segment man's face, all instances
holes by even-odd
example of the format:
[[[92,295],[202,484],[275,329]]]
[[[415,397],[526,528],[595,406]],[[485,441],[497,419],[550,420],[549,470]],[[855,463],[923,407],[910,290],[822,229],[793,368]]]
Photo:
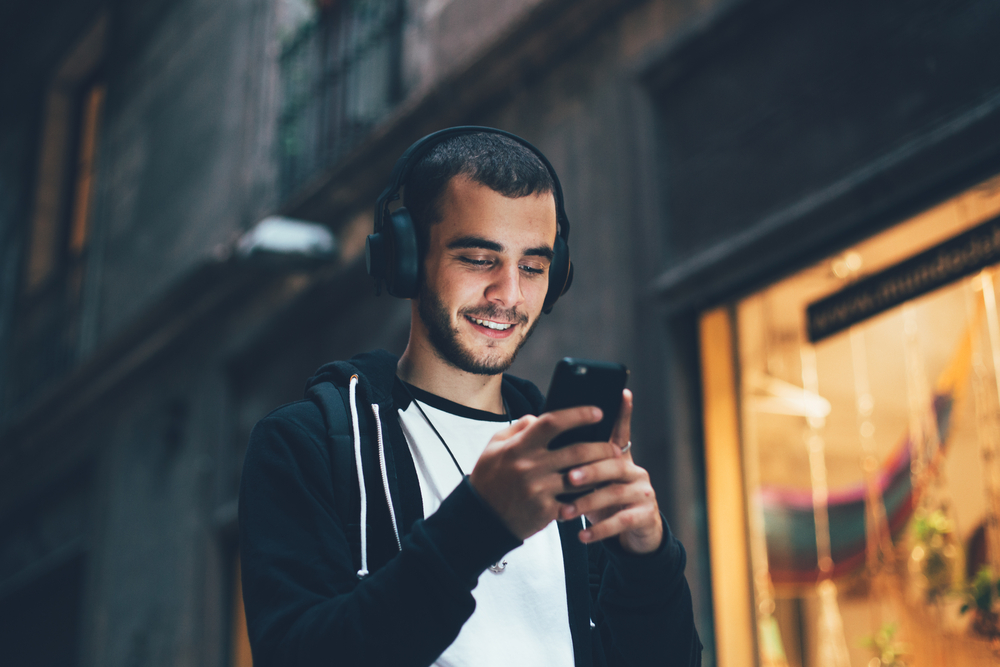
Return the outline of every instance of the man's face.
[[[418,319],[413,322],[415,336],[425,340],[443,361],[465,372],[486,375],[501,373],[508,368],[537,323],[547,291],[549,269],[556,232],[555,204],[552,193],[509,198],[459,175],[450,181],[439,203],[441,221],[430,226],[428,250],[424,263],[424,277],[417,300]]]

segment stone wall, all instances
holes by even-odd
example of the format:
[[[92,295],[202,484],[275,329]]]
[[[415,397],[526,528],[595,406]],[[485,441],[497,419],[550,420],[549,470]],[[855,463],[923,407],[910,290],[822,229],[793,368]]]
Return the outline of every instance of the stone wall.
[[[277,205],[274,186],[276,177],[274,127],[277,111],[274,48],[269,46],[273,9],[265,0],[236,0],[221,3],[199,0],[164,3],[126,3],[115,13],[108,57],[109,92],[103,130],[100,202],[97,217],[101,260],[90,278],[100,284],[98,338],[105,341],[134,319],[186,271],[207,260]]]

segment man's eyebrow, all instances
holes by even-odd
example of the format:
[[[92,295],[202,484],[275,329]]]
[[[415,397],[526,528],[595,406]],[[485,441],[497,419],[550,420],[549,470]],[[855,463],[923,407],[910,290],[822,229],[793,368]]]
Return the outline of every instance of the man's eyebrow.
[[[465,236],[452,240],[447,246],[448,249],[483,249],[498,252],[504,252],[504,247],[500,244],[482,237],[472,236]]]
[[[551,260],[554,254],[552,248],[545,246],[540,246],[533,248],[527,249],[524,253],[524,255],[529,256],[539,256],[544,257]]]
[[[506,248],[501,244],[482,237],[474,236],[464,236],[453,240],[447,244],[447,249],[482,249],[497,252],[503,252]],[[553,249],[547,246],[538,246],[524,251],[524,256],[540,256],[551,260],[553,256]]]

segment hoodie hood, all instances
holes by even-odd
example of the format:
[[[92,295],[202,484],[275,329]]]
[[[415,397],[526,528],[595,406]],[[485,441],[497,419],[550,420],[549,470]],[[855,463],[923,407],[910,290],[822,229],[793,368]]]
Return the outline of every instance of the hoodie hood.
[[[339,361],[323,364],[307,382],[305,388],[307,395],[310,388],[321,383],[329,382],[339,387],[349,386],[351,377],[357,375],[359,379],[359,388],[368,401],[383,404],[390,400],[395,377],[398,357],[385,350],[381,349],[356,355],[347,361]]]

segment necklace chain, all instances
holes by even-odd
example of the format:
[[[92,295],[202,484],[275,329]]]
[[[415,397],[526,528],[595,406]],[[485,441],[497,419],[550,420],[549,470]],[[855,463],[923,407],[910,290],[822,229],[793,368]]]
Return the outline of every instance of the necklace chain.
[[[405,381],[400,380],[405,392],[444,447],[461,475],[464,478],[466,474],[457,460],[451,449],[445,440],[411,392],[409,387]],[[501,574],[505,569],[508,562],[504,559],[501,560],[489,566],[489,570],[495,574]],[[508,424],[512,422],[506,400],[501,396],[503,402],[504,414],[507,418]]]
[[[451,459],[463,478],[466,474],[446,441],[435,426],[412,393],[408,385],[405,381],[400,381],[407,395],[445,448]],[[503,402],[504,412],[504,416],[507,417],[508,424],[512,423],[508,406],[506,400],[501,397]]]

